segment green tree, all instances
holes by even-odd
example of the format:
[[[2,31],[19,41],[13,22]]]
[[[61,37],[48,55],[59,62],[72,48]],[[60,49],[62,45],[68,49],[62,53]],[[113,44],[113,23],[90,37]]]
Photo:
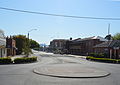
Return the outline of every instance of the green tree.
[[[120,40],[120,33],[116,33],[113,37],[113,40]]]
[[[26,40],[24,43],[24,47],[22,49],[23,54],[24,52],[25,57],[29,57],[29,54],[33,52],[31,50],[30,47],[29,39],[27,37]]]
[[[38,48],[39,50],[39,43],[34,40],[30,39],[29,39],[24,35],[17,35],[13,36],[13,38],[16,42],[17,53],[18,55],[24,53],[26,56],[27,58],[31,52],[32,53],[31,49]]]
[[[35,48],[39,48],[40,47],[38,42],[37,42],[34,40],[31,39],[29,40],[30,44],[30,48],[35,49]]]
[[[23,51],[23,49],[25,45],[26,40],[26,36],[24,35],[16,35],[14,36],[13,37],[13,38],[16,42],[17,53],[18,55],[22,53]]]

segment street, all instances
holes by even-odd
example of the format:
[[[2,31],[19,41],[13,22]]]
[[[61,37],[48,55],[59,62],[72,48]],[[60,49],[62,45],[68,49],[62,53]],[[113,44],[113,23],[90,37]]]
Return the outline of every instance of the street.
[[[73,57],[68,55],[64,55],[48,53],[40,52],[34,52],[34,55],[38,56],[38,62],[27,64],[18,64],[4,65],[0,65],[0,85],[120,85],[120,65],[118,64],[103,63],[97,62],[87,61],[86,59],[77,57]],[[34,73],[33,70],[37,68],[53,65],[60,65],[58,64],[66,65],[70,65],[74,64],[79,66],[79,65],[83,66],[82,65],[86,66],[90,68],[95,68],[111,73],[109,76],[98,78],[62,78],[49,76],[41,75]]]

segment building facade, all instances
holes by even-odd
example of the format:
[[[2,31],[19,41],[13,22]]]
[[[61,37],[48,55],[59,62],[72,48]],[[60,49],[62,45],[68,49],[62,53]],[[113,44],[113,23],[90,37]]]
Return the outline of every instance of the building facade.
[[[68,41],[66,47],[68,51],[68,53],[72,54],[81,55],[89,55],[89,54],[94,52],[94,47],[93,49],[94,46],[103,42],[107,41],[107,40],[99,36],[94,36],[92,37],[80,39],[82,38],[80,38],[73,40]]]
[[[102,43],[95,46],[94,47],[94,52],[97,53],[103,53],[107,55],[106,57],[109,58],[116,59],[120,59],[120,40],[109,40],[111,41],[107,41]]]
[[[4,35],[4,33],[1,29],[0,32],[0,57],[6,57],[7,55],[6,43],[6,39]]]
[[[7,52],[7,56],[12,56],[16,55],[16,41],[10,36],[11,37],[7,37],[6,40],[6,44]]]
[[[49,46],[52,50],[53,51],[57,50],[61,52],[64,52],[66,49],[66,42],[69,40],[63,39],[53,39],[55,40],[51,41]]]

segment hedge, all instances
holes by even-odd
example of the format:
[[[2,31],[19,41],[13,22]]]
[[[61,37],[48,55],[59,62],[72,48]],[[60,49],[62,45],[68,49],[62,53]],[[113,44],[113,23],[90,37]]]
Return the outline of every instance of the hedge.
[[[109,57],[107,54],[103,53],[90,53],[89,56],[91,56],[99,58]]]
[[[113,63],[120,63],[120,59],[115,59],[103,58],[98,58],[89,56],[85,58],[88,60],[91,60],[100,62]]]
[[[11,64],[12,62],[11,58],[9,57],[1,57],[0,60],[0,64]]]
[[[23,57],[19,58],[15,58],[13,62],[16,64],[25,63],[29,63],[37,61],[37,57]]]

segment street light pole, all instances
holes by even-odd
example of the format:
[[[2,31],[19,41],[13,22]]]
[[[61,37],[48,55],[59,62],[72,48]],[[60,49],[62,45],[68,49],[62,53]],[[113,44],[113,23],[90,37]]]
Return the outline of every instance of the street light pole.
[[[28,31],[28,48],[30,48],[30,44],[29,37],[29,33],[34,30],[38,30],[36,29],[30,29],[32,30]]]
[[[28,40],[29,38],[29,33],[34,30],[38,30],[36,29],[30,29],[32,30],[28,31]]]
[[[28,33],[28,40],[29,38],[29,31]]]

